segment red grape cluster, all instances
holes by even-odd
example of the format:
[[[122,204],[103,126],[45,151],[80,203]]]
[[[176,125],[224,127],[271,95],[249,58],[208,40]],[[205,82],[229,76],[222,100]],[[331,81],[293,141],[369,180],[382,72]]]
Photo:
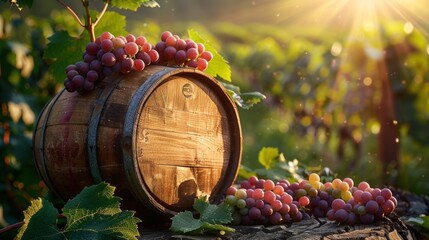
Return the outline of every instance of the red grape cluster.
[[[83,92],[87,92],[94,89],[95,83],[114,73],[126,74],[132,71],[143,71],[149,64],[184,66],[195,68],[203,71],[208,68],[208,63],[213,57],[212,53],[205,50],[205,46],[201,43],[195,43],[192,39],[184,40],[168,31],[162,33],[160,42],[154,47],[148,42],[144,36],[140,36],[136,37],[131,34],[116,37],[112,34],[108,32],[104,32],[93,42],[88,43],[82,57],[82,61],[79,61],[66,67],[66,73],[67,77],[64,81],[64,85],[67,91],[72,92],[76,91]]]
[[[168,65],[186,66],[196,68],[202,71],[206,70],[208,66],[208,62],[213,59],[213,54],[209,51],[205,51],[205,46],[201,43],[196,43],[190,39],[182,40],[178,35],[174,35],[168,31],[164,31],[161,36],[161,40],[155,46],[155,50],[159,52],[160,58],[157,64]]]
[[[395,208],[397,204],[396,198],[392,196],[391,190],[387,188],[371,188],[367,182],[360,182],[356,188],[351,178],[339,179],[335,179],[331,182],[321,183],[319,175],[311,173],[308,180],[303,180],[298,183],[290,183],[286,180],[275,183],[271,180],[258,179],[257,177],[253,176],[242,182],[240,188],[232,186],[227,189],[225,203],[233,207],[233,224],[241,224],[245,225],[262,224],[266,225],[273,224],[289,223],[299,221],[305,216],[310,215],[318,218],[325,217],[329,220],[336,221],[343,224],[353,225],[361,223],[368,224],[381,219],[387,214],[391,213]]]
[[[66,90],[70,92],[79,91],[89,91],[93,90],[95,82],[114,73],[121,73],[126,74],[133,70],[141,71],[152,62],[156,62],[159,58],[159,54],[153,49],[151,44],[147,42],[146,38],[143,36],[136,37],[131,34],[116,37],[107,31],[98,36],[95,42],[87,43],[86,50],[83,54],[83,60],[66,67],[66,71],[67,77],[64,82]]]
[[[304,211],[300,211],[301,208],[309,204],[309,198],[305,197],[299,198],[294,199],[294,195],[287,180],[281,181],[275,184],[272,180],[259,179],[253,176],[241,183],[241,188],[237,189],[236,187],[232,186],[227,189],[225,203],[233,207],[234,207],[233,218],[233,224],[237,225],[239,224],[248,225],[261,224],[265,225],[270,224],[274,224],[289,223],[295,221],[302,221]]]
[[[349,191],[352,195],[347,201],[341,198],[334,199],[331,204],[331,209],[326,213],[326,217],[331,220],[350,225],[361,224],[369,224],[381,219],[387,214],[389,214],[396,208],[397,204],[396,198],[392,196],[391,190],[387,188],[379,189],[381,188],[371,188],[367,182],[362,182],[356,187],[352,185]]]

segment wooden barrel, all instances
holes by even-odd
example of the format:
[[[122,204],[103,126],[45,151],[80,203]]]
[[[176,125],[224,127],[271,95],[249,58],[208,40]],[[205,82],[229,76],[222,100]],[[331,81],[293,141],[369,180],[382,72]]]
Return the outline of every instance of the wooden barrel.
[[[174,68],[162,66],[150,66],[141,72],[135,72],[125,75],[115,75],[108,77],[90,93],[83,95],[61,91],[45,106],[38,119],[33,138],[33,150],[40,175],[51,190],[64,199],[72,198],[86,186],[105,181],[116,186],[116,193],[127,201],[139,215],[151,217],[169,217],[179,211],[191,209],[195,197],[207,195],[216,201],[235,180],[241,160],[242,142],[240,122],[235,105],[227,93],[216,80],[200,71],[186,68]]]

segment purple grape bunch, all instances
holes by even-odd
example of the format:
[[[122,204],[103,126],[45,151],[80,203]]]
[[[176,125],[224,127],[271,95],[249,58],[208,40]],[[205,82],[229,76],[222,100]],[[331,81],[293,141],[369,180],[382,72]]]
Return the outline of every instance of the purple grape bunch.
[[[271,180],[259,179],[255,176],[253,176],[242,182],[240,188],[232,186],[227,189],[226,194],[225,203],[234,208],[232,224],[254,225],[256,224],[269,225],[273,225],[285,223],[300,222],[307,213],[301,209],[309,204],[309,199],[305,196],[299,196],[299,192],[295,195],[293,190],[289,186],[296,184],[291,184],[286,179],[275,183]]]
[[[144,70],[145,66],[157,61],[159,57],[158,53],[153,49],[151,44],[147,42],[146,38],[143,36],[136,37],[131,34],[116,37],[112,34],[108,32],[104,32],[93,42],[88,43],[84,52],[82,61],[79,61],[66,67],[66,73],[67,77],[63,83],[67,91],[72,92],[76,91],[83,92],[87,92],[94,89],[95,83],[114,73],[119,73],[126,74],[133,70],[140,71]]]
[[[361,182],[355,187],[352,178],[345,178],[342,180],[337,178],[330,182],[321,183],[319,175],[315,173],[309,174],[309,179],[293,183],[283,180],[276,183],[268,179],[259,179],[255,176],[250,177],[249,179],[242,182],[239,188],[232,186],[227,189],[224,203],[230,205],[233,209],[233,224],[254,225],[254,224],[273,225],[300,221],[304,218],[312,216],[318,218],[323,218],[343,224],[351,225],[362,224],[369,224],[382,219],[385,216],[393,212],[397,205],[397,201],[389,188],[373,188],[366,182]]]
[[[158,52],[160,57],[157,64],[166,65],[185,66],[198,69],[202,71],[206,70],[208,66],[208,62],[213,59],[213,55],[210,51],[206,51],[203,43],[197,43],[190,39],[183,40],[177,35],[173,35],[170,31],[166,31],[161,34],[161,40],[156,44],[154,48]]]
[[[104,32],[93,42],[88,43],[82,57],[82,60],[67,66],[65,70],[67,76],[64,82],[65,89],[70,92],[77,91],[81,93],[92,91],[96,83],[115,73],[120,74],[126,74],[132,71],[143,71],[147,65],[154,64],[172,66],[191,67],[203,71],[208,68],[208,63],[213,57],[212,53],[205,50],[205,46],[201,43],[196,43],[191,39],[184,40],[168,31],[161,33],[161,41],[154,46],[143,36],[136,36],[129,34],[126,36],[115,36],[109,32]]]
[[[348,190],[353,196],[347,201],[341,198],[337,198],[332,201],[331,207],[326,214],[327,219],[341,223],[350,225],[361,224],[370,224],[381,219],[385,216],[393,212],[397,205],[397,199],[392,195],[392,191],[388,188],[373,188],[366,182],[360,182],[357,187],[353,186]]]

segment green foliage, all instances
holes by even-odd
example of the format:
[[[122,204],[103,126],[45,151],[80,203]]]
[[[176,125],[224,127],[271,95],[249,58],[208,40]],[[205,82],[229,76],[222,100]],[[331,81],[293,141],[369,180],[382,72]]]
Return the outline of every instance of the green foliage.
[[[115,35],[116,36],[120,36],[120,35],[124,36],[127,34],[126,27],[127,21],[126,23],[126,18],[125,16],[115,12],[109,11],[107,11],[100,20],[97,25],[95,29],[95,35],[98,36],[107,31]],[[96,11],[92,11],[93,14],[97,16],[100,14]]]
[[[85,6],[85,3],[84,5],[91,14],[91,19],[96,19],[92,22],[85,21],[85,29],[88,30],[88,34],[83,34],[83,32],[78,36],[72,36],[65,30],[56,31],[49,39],[50,41],[45,52],[44,58],[52,60],[51,68],[55,79],[59,82],[62,82],[65,77],[65,72],[64,70],[67,65],[72,64],[82,59],[82,54],[85,50],[86,44],[90,41],[92,32],[93,31],[94,35],[99,35],[103,32],[108,31],[116,35],[125,35],[126,33],[125,29],[126,23],[125,16],[115,12],[105,12],[102,14],[89,9],[89,4]],[[118,1],[114,0],[109,3],[113,6],[122,9],[137,10],[142,5],[153,7],[158,4],[154,1],[149,0],[129,1]],[[96,28],[94,30],[95,24],[97,22]],[[93,25],[93,27],[88,26],[88,24]],[[87,15],[85,19],[89,19]]]
[[[235,94],[236,98],[234,98],[240,107],[245,108],[243,109],[248,109],[252,107],[256,104],[260,102],[265,99],[266,99],[266,96],[259,92],[253,91],[255,92],[248,92]]]
[[[0,31],[0,77],[0,106],[2,110],[0,116],[0,177],[0,229],[14,222],[21,221],[24,217],[21,209],[26,209],[29,205],[31,200],[42,195],[46,195],[47,190],[42,183],[34,163],[31,148],[32,144],[31,139],[34,122],[39,112],[54,91],[55,87],[46,74],[47,67],[42,58],[42,52],[46,39],[44,33],[50,31],[51,27],[44,21],[32,18],[22,19],[11,11],[7,10],[1,12],[0,19],[1,26]],[[5,233],[2,238],[12,238],[14,233]]]
[[[240,92],[240,88],[234,85],[222,82],[223,85],[228,92],[229,94],[238,106],[244,109],[248,109],[252,107],[256,104],[260,102],[262,100],[266,99],[266,96],[259,92],[248,92],[242,93]]]
[[[114,196],[114,187],[103,182],[96,185],[84,188],[77,196],[67,202],[62,210],[63,214],[66,218],[67,222],[64,228],[59,228],[57,219],[58,215],[58,210],[48,201],[44,199],[40,199],[34,200],[29,208],[24,213],[25,217],[24,221],[25,223],[21,228],[17,236],[17,240],[24,239],[42,238],[59,239],[132,239],[139,235],[137,224],[140,220],[134,217],[134,212],[130,211],[122,211],[120,208],[120,198]]]
[[[407,220],[408,223],[417,225],[418,226],[421,228],[422,228],[421,234],[423,234],[423,233],[427,235],[429,234],[429,216],[423,215],[422,215],[418,217],[412,217]]]
[[[45,59],[50,59],[54,61],[50,66],[52,70],[53,76],[58,82],[63,82],[66,76],[65,71],[65,67],[68,65],[78,61],[82,58],[82,53],[87,43],[89,38],[78,38],[70,36],[67,31],[62,30],[56,32],[48,38],[50,42],[48,44],[44,56]]]
[[[277,148],[269,147],[265,147],[261,149],[258,155],[258,160],[261,165],[265,167],[265,169],[269,170],[270,169],[274,166],[275,162],[275,161],[279,156],[279,151]]]
[[[81,219],[80,215],[88,215],[87,211],[88,212],[94,212],[104,214],[115,214],[119,212],[120,198],[113,195],[115,188],[104,183],[93,186],[89,188],[85,188],[78,196],[70,200],[65,204],[64,209],[64,215],[68,216],[73,213],[77,219]],[[68,217],[70,222],[74,222],[74,217]],[[75,212],[69,213],[70,209],[76,209]],[[78,214],[77,211],[83,211]]]
[[[54,62],[50,65],[53,75],[57,82],[62,83],[66,76],[65,71],[66,66],[82,60],[82,55],[89,40],[90,39],[88,34],[83,34],[80,36],[72,36],[65,30],[56,31],[49,39],[49,42],[45,51],[44,58],[52,60]],[[100,20],[95,30],[95,34],[99,35],[103,32],[108,31],[116,35],[125,35],[126,33],[125,29],[126,23],[125,17],[115,12],[106,12]],[[92,15],[97,16],[99,12],[92,11]]]
[[[214,77],[218,76],[223,79],[227,81],[231,81],[231,71],[230,67],[228,63],[217,51],[210,43],[210,42],[202,38],[198,33],[198,32],[193,29],[189,29],[188,32],[189,37],[198,43],[203,43],[205,46],[206,50],[210,51],[213,55],[213,59],[211,60],[209,65],[205,72],[210,75]]]
[[[160,7],[160,6],[156,1],[152,0],[148,0],[144,2],[143,1],[143,6],[148,7],[154,8],[155,7]]]
[[[156,1],[152,0],[112,0],[111,3],[111,5],[120,9],[126,9],[136,11],[139,7],[140,9],[141,5],[148,7],[159,7],[159,5]],[[104,0],[105,2],[107,1],[105,0]]]
[[[226,204],[217,205],[209,204],[206,198],[195,199],[193,207],[199,214],[199,218],[195,219],[191,211],[187,211],[181,212],[172,217],[172,224],[170,230],[174,232],[192,234],[201,234],[212,233],[222,231],[229,232],[233,232],[236,230],[223,225],[221,224],[229,224],[232,220],[232,210],[230,206]]]
[[[279,149],[274,147],[263,147],[259,152],[258,157],[258,161],[260,165],[254,168],[253,169],[243,164],[241,165],[239,170],[238,175],[244,179],[247,179],[251,176],[255,175],[258,177],[266,179],[271,179],[277,181],[285,179],[289,180],[291,182],[298,182],[305,178],[308,174],[308,166],[307,168],[299,164],[299,160],[295,159],[291,161],[287,161],[282,153],[280,153]],[[317,168],[312,170],[316,171],[321,169]]]
[[[231,25],[217,24],[212,28],[219,37],[225,54],[234,70],[234,82],[244,91],[255,89],[267,96],[267,101],[257,105],[250,111],[240,111],[244,139],[243,158],[243,174],[261,167],[254,157],[263,146],[272,146],[285,149],[284,154],[287,159],[299,159],[301,164],[309,166],[328,166],[336,172],[349,172],[355,179],[368,181],[374,184],[382,184],[387,179],[382,177],[382,165],[389,165],[380,161],[378,153],[380,122],[379,116],[381,92],[377,54],[388,50],[392,57],[386,63],[390,73],[389,79],[393,93],[395,117],[400,131],[401,169],[389,169],[387,173],[392,178],[399,177],[397,183],[401,187],[422,193],[427,192],[428,162],[424,161],[427,151],[421,147],[429,143],[426,132],[429,125],[427,94],[428,65],[426,47],[428,42],[417,29],[409,34],[403,32],[403,22],[385,22],[389,30],[382,40],[382,45],[374,43],[381,40],[370,34],[366,40],[344,38],[343,32],[334,32],[329,35],[316,35],[311,30],[256,24]],[[369,171],[373,172],[369,179],[365,173]],[[371,82],[364,85],[365,78]]]
[[[12,5],[14,5],[20,10],[25,7],[31,7],[33,3],[33,0],[0,0],[3,2],[8,2]]]
[[[24,223],[15,239],[30,239],[33,237],[39,237],[58,236],[53,239],[60,239],[58,233],[60,232],[56,226],[58,211],[50,202],[44,199],[39,198],[32,201],[30,206],[24,212]]]

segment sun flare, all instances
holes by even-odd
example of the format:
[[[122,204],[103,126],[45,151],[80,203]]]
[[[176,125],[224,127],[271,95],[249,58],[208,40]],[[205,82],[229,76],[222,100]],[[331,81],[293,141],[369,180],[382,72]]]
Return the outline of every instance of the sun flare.
[[[258,16],[266,19],[266,21],[273,22],[278,25],[293,26],[300,28],[315,28],[322,32],[331,31],[347,31],[351,33],[365,29],[374,29],[378,27],[385,21],[400,21],[411,24],[422,31],[425,36],[429,37],[429,19],[429,9],[426,0],[326,0],[322,1],[318,0],[301,0],[273,1],[253,0],[250,3],[254,10],[241,14],[236,12],[232,15],[237,19],[247,19],[252,16]]]
[[[366,49],[371,52],[368,54],[375,59],[381,56],[381,52],[386,42],[386,36],[400,36],[408,35],[417,30],[426,38],[429,39],[429,10],[426,0],[308,0],[253,0],[247,3],[251,5],[252,10],[227,14],[235,20],[255,19],[284,28],[290,37],[296,34],[311,34],[312,36],[323,35],[331,36],[333,44],[332,51],[333,55],[338,56],[348,52],[350,43],[356,40],[362,42],[367,45]],[[397,26],[403,25],[402,30]],[[390,27],[395,24],[394,28]],[[429,44],[427,48],[429,50]]]

